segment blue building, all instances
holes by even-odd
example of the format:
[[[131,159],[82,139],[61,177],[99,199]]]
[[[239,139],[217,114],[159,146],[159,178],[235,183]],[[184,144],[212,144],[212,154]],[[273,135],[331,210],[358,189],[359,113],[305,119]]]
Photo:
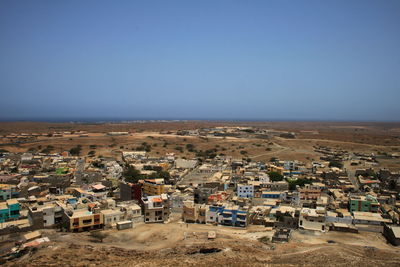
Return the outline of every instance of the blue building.
[[[275,191],[263,191],[261,197],[263,198],[278,199],[282,199],[283,197],[284,192],[283,194],[283,192]]]
[[[5,184],[0,184],[0,200],[7,200],[13,198],[18,198],[19,194],[18,189],[17,191],[17,186],[13,185]]]
[[[222,226],[223,225],[238,227],[246,227],[247,225],[248,210],[246,209],[242,209],[238,206],[234,206],[226,206],[223,210],[219,215],[219,222]]]
[[[19,202],[15,199],[11,199],[4,202],[0,203],[0,223],[5,222],[11,219],[18,219],[20,216],[20,206]]]

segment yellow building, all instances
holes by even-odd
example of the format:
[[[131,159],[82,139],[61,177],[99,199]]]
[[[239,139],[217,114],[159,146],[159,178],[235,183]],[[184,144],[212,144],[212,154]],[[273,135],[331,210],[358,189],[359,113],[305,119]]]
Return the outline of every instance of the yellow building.
[[[104,222],[102,214],[98,213],[94,213],[89,211],[85,209],[81,210],[77,210],[75,211],[69,216],[68,212],[67,214],[67,218],[68,230],[76,232],[81,231],[104,228],[103,227]]]
[[[143,188],[143,193],[149,196],[160,195],[164,193],[165,193],[166,190],[164,182],[164,179],[160,178],[162,179],[149,179],[144,181]]]
[[[269,171],[272,172],[276,172],[282,175],[283,175],[284,169],[283,167],[279,167],[274,165],[270,165],[269,167]]]

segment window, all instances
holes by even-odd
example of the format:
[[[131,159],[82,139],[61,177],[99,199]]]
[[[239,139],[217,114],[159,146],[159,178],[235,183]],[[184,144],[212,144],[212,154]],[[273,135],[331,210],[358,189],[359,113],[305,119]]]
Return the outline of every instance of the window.
[[[19,211],[17,210],[13,211],[10,211],[10,215],[19,215]]]
[[[85,224],[91,224],[92,223],[92,219],[85,219],[87,220],[83,220],[82,223]]]

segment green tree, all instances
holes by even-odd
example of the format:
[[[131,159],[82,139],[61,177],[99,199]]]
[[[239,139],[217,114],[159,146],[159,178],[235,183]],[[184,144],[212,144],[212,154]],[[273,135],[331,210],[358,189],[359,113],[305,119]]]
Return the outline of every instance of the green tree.
[[[133,166],[129,165],[127,165],[124,171],[123,176],[125,179],[125,181],[133,183],[137,183],[139,180],[144,178],[144,174],[143,176],[138,169],[137,171]]]
[[[343,166],[344,165],[340,162],[335,160],[333,160],[329,162],[329,167],[333,167],[342,168]]]
[[[81,145],[78,145],[78,146],[71,148],[69,152],[70,152],[71,155],[75,156],[79,156],[81,151]]]
[[[273,181],[282,181],[284,178],[284,176],[277,172],[269,172],[268,174],[272,182]]]
[[[162,178],[167,182],[169,181],[171,177],[169,172],[167,171],[161,171],[163,170],[159,171],[155,173],[148,175],[147,178]]]
[[[302,178],[298,178],[300,179],[289,179],[287,180],[289,184],[289,190],[296,190],[296,186],[298,185],[298,186],[302,187],[306,184],[311,184],[312,182],[311,180]]]
[[[186,144],[186,149],[190,152],[194,152],[194,145],[192,144]]]

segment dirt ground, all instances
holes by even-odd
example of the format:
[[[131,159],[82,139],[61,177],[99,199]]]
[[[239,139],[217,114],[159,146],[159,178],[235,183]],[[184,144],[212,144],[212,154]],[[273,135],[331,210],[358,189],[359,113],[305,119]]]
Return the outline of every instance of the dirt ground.
[[[299,160],[307,163],[319,159],[320,154],[315,152],[313,146],[323,146],[355,152],[371,154],[386,153],[391,154],[400,152],[400,123],[387,124],[379,123],[365,123],[364,125],[343,123],[258,123],[239,123],[225,122],[187,122],[112,124],[78,124],[20,123],[4,123],[0,124],[0,133],[19,132],[45,132],[58,130],[62,131],[69,130],[91,130],[88,137],[80,137],[76,134],[62,137],[40,137],[34,142],[15,145],[2,145],[0,148],[13,152],[25,152],[30,149],[40,150],[48,146],[53,146],[53,152],[62,152],[78,145],[82,147],[81,155],[87,155],[89,151],[94,151],[96,155],[120,157],[122,151],[135,150],[145,142],[151,146],[150,156],[159,156],[172,152],[179,156],[190,158],[195,157],[195,153],[187,151],[186,144],[192,144],[196,151],[202,150],[215,149],[217,154],[226,155],[235,158],[250,158],[255,161],[268,161],[272,157],[277,157],[283,160]],[[283,130],[295,132],[298,136],[294,139],[286,139],[275,136],[268,139],[225,137],[208,137],[180,136],[172,134],[163,134],[159,131],[201,128],[221,125],[230,126],[255,126],[271,130]],[[396,159],[382,159],[380,163],[381,167],[391,168],[395,171],[400,169],[400,161]],[[108,136],[104,133],[111,130],[116,131],[130,130],[132,134],[128,136]],[[0,144],[8,141],[2,138]]]
[[[107,236],[102,243],[95,239],[88,233],[61,233],[48,230],[43,233],[49,237],[51,242],[19,259],[6,263],[4,266],[113,266],[260,266],[276,265],[287,266],[397,266],[400,261],[400,249],[387,244],[381,234],[360,232],[360,234],[330,232],[326,233],[301,232],[297,231],[293,233],[291,242],[282,244],[258,242],[258,238],[265,236],[271,237],[272,233],[261,226],[252,226],[247,229],[243,229],[220,226],[193,224],[188,225],[179,221],[179,214],[174,214],[172,222],[165,224],[136,224],[134,228],[121,231],[113,230],[106,230]],[[207,240],[207,231],[214,231],[218,234],[216,240]]]

